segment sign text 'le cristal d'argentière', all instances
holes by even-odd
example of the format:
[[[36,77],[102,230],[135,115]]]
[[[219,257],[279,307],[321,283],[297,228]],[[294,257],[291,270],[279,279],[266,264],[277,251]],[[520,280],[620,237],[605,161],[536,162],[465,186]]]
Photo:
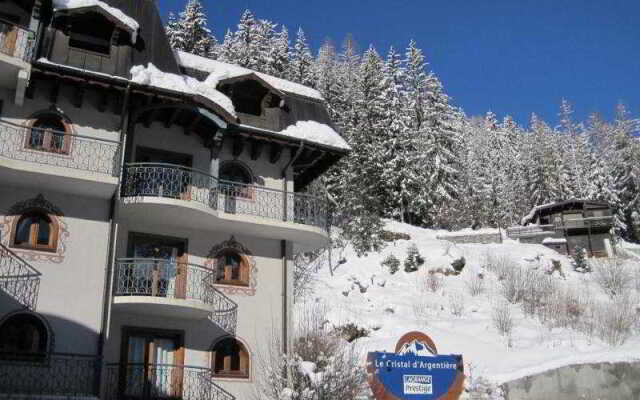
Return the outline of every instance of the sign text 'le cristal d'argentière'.
[[[368,353],[367,365],[368,379],[374,395],[377,400],[453,400],[458,399],[463,389],[464,376],[462,355],[438,355],[435,345],[427,335],[419,332],[410,332],[402,337],[397,343],[395,353],[379,352],[372,352]]]

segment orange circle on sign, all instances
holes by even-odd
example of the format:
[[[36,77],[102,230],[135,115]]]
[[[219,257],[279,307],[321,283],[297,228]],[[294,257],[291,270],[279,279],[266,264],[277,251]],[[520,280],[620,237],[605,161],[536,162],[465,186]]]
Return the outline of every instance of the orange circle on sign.
[[[434,355],[437,355],[437,349],[432,339],[427,335],[421,332],[415,331],[406,334],[401,337],[397,343],[395,349],[395,353],[397,353],[401,350],[404,345],[410,343],[415,340],[425,343],[436,352]]]

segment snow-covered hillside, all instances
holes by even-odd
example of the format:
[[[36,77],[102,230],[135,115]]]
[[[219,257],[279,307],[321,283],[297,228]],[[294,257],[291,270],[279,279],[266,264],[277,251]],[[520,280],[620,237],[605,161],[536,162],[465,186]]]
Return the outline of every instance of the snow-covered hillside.
[[[606,304],[612,302],[595,281],[595,273],[574,273],[569,259],[541,245],[521,244],[507,240],[502,244],[452,244],[435,237],[446,232],[422,229],[394,222],[387,222],[387,230],[409,234],[411,239],[392,242],[379,253],[372,253],[359,259],[349,246],[333,251],[334,277],[326,265],[319,271],[311,294],[304,301],[326,304],[331,325],[337,326],[350,322],[369,330],[369,337],[358,339],[357,343],[366,351],[393,351],[397,340],[405,333],[414,330],[424,331],[432,338],[440,354],[457,353],[463,354],[468,373],[499,383],[569,364],[602,361],[640,360],[640,336],[635,325],[633,336],[620,346],[611,346],[600,339],[597,334],[589,335],[580,329],[550,327],[534,317],[524,315],[522,304],[508,304],[513,320],[513,329],[509,339],[499,334],[493,319],[497,305],[505,303],[501,285],[495,273],[484,268],[488,256],[497,259],[508,257],[526,270],[535,270],[555,283],[560,290],[566,290],[579,299],[578,303],[600,302]],[[403,265],[409,246],[414,242],[425,261],[418,271],[410,273],[404,271]],[[451,269],[451,262],[461,257],[466,258],[466,265],[459,275],[435,274],[436,279],[429,279],[429,270]],[[393,275],[380,264],[390,254],[394,255],[401,261],[400,270]],[[478,273],[483,275],[484,292],[472,297],[469,285],[478,280]],[[564,278],[559,273],[548,274],[553,259],[561,262]],[[633,275],[637,280],[640,266],[637,261],[627,260]],[[630,282],[629,293],[637,298],[637,282]],[[434,292],[429,289],[429,285],[440,279],[442,286]]]

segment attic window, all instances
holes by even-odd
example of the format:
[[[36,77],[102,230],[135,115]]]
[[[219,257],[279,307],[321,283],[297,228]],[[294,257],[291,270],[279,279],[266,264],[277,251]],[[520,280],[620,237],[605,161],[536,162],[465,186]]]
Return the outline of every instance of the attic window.
[[[235,109],[239,113],[248,114],[258,116],[262,115],[262,101],[269,91],[256,80],[245,80],[226,85],[221,88],[223,92],[228,95],[231,99]]]
[[[71,23],[71,28],[69,36],[69,46],[75,48],[106,55],[110,55],[112,37],[114,33],[115,25],[100,14],[93,12],[74,16]]]

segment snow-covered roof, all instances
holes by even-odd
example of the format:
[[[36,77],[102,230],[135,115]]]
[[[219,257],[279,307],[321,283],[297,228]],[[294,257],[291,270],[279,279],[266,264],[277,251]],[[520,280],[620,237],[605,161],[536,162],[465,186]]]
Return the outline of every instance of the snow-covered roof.
[[[230,79],[253,74],[255,75],[277,90],[317,100],[323,100],[322,95],[317,90],[300,84],[249,69],[215,60],[210,59],[182,51],[176,51],[176,56],[180,65],[184,67],[217,75],[220,82],[226,79]]]
[[[168,73],[161,71],[152,64],[146,66],[138,65],[131,68],[131,81],[140,84],[187,94],[198,95],[203,96],[217,105],[233,117],[237,117],[231,99],[216,89],[218,82],[216,76],[211,75],[204,81],[200,81],[194,78],[187,76]]]
[[[533,207],[528,214],[523,217],[521,221],[521,225],[525,225],[531,222],[535,217],[538,211],[553,207],[566,205],[567,204],[579,202],[602,205],[603,206],[607,206],[608,204],[607,202],[575,198],[572,198],[567,200],[555,202],[551,202]]]
[[[283,130],[277,133],[278,134],[296,139],[300,139],[311,142],[322,144],[336,148],[346,150],[350,150],[351,148],[347,143],[333,128],[328,125],[320,123],[316,121],[306,120],[308,121],[299,121]]]
[[[54,11],[73,10],[96,7],[101,11],[106,14],[107,17],[110,17],[121,25],[131,33],[131,41],[135,44],[137,37],[137,33],[140,26],[136,20],[130,17],[117,8],[110,6],[102,1],[98,0],[53,0],[53,5]]]
[[[521,225],[525,225],[532,221],[539,210],[547,208],[554,205],[555,203],[553,202],[551,203],[547,203],[533,207],[528,214],[523,217],[521,221]]]
[[[566,244],[566,242],[567,242],[565,238],[558,238],[548,237],[542,240],[542,244]]]

